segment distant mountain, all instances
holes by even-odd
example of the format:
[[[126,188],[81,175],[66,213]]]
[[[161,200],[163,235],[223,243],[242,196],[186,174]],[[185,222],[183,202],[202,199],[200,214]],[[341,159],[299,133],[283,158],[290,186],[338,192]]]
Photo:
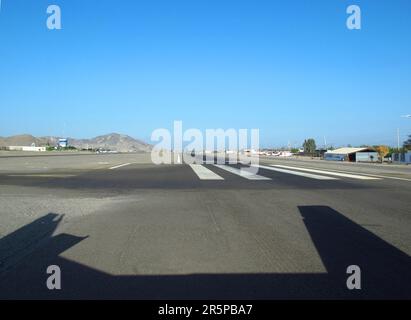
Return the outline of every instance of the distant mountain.
[[[33,144],[34,143],[39,146],[41,146],[42,142],[42,140],[31,135],[25,134],[21,135],[17,135],[9,137],[0,137],[0,147],[11,146],[29,146]]]
[[[69,144],[79,149],[91,148],[95,149],[102,148],[120,152],[147,152],[151,150],[151,145],[148,144],[140,140],[135,139],[129,136],[115,133],[100,136],[90,139],[80,139],[68,138]],[[52,146],[56,146],[60,137],[49,136],[45,137],[35,137],[31,135],[26,134],[22,135],[18,135],[9,137],[0,137],[0,147],[13,146],[29,146],[34,143],[37,146],[44,146],[48,145]]]
[[[69,139],[69,144],[78,148],[87,148],[87,147],[96,149],[101,148],[108,149],[121,152],[147,152],[151,150],[151,145],[148,144],[140,140],[135,139],[129,136],[116,133],[113,133],[105,135],[100,136],[90,139]]]

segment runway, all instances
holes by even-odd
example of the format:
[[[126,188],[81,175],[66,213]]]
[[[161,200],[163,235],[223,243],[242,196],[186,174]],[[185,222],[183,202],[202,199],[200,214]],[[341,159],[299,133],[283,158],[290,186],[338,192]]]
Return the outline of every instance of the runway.
[[[411,298],[411,167],[358,165],[284,159],[261,159],[257,174],[240,165],[216,164],[185,164],[155,165],[151,163],[149,155],[115,154],[48,157],[0,157],[0,298],[57,298],[216,299],[255,299],[318,298],[322,299]],[[47,277],[46,270],[49,265],[59,265],[62,273],[62,290],[48,290],[45,284]],[[359,265],[362,273],[362,290],[347,290],[347,269],[351,265]]]

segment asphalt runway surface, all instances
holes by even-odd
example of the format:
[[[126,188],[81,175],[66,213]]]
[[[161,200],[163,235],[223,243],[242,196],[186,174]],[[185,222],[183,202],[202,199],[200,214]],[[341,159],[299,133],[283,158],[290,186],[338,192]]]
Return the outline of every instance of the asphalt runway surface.
[[[185,164],[153,165],[148,154],[123,154],[38,156],[1,154],[0,159],[0,299],[96,299],[401,299],[411,299],[411,166],[337,163],[323,161],[261,158],[258,173],[239,174],[243,166],[209,164],[194,166]],[[61,290],[49,290],[45,284],[49,275],[46,271],[49,265],[58,265],[61,271]],[[358,265],[361,271],[361,290],[348,290],[347,285],[347,266]]]

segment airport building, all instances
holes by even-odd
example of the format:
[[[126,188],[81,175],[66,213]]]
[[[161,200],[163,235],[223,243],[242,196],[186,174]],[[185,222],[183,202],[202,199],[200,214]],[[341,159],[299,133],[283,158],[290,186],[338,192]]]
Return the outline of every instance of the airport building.
[[[392,156],[392,162],[395,163],[411,164],[411,151],[406,152],[408,153],[393,153]]]
[[[357,148],[347,147],[345,148],[341,148],[329,151],[324,154],[324,160],[335,161],[363,162],[378,162],[379,158],[378,154],[374,149],[370,148]]]
[[[33,146],[11,146],[7,147],[8,150],[13,151],[31,151],[40,152],[44,152],[46,151],[46,147],[38,147],[31,145]]]
[[[64,148],[68,147],[68,139],[66,138],[60,138],[58,141],[58,147]]]

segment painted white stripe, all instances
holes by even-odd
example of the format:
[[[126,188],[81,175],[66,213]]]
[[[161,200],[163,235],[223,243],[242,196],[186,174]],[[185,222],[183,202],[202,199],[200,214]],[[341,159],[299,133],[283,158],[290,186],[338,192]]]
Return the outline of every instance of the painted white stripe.
[[[125,163],[123,164],[122,164],[115,166],[109,168],[109,170],[111,170],[126,166],[132,164],[130,163]]]
[[[215,173],[209,169],[200,164],[190,164],[190,166],[197,176],[202,180],[224,180],[224,178]]]
[[[366,173],[361,173],[361,175],[371,177],[375,177],[385,179],[391,179],[405,181],[411,181],[411,179],[406,178],[396,177],[391,176],[381,175]],[[331,172],[345,173],[352,174],[358,174],[355,172],[351,172],[343,170],[337,171],[329,169],[327,169]],[[316,169],[312,167],[311,167],[309,168]]]
[[[229,172],[240,176],[246,179],[251,180],[271,180],[271,178],[266,177],[258,175],[248,171],[244,168],[243,169],[243,170],[226,165],[222,165],[214,164],[214,166]]]
[[[304,171],[324,174],[342,177],[353,178],[351,179],[370,180],[380,180],[380,178],[373,177],[367,176],[357,175],[345,173],[329,171],[313,169],[304,168],[300,167],[296,167],[281,165],[274,165],[272,166],[278,167],[291,169]]]
[[[369,174],[365,174],[368,176],[373,177],[377,177],[385,179],[391,179],[405,181],[411,181],[411,179],[396,177],[381,175]]]
[[[313,179],[320,180],[338,180],[338,178],[331,177],[318,175],[307,173],[295,171],[288,170],[279,168],[275,168],[270,166],[266,166],[260,165],[258,167],[260,168],[278,172],[290,174],[294,175],[301,176]]]

